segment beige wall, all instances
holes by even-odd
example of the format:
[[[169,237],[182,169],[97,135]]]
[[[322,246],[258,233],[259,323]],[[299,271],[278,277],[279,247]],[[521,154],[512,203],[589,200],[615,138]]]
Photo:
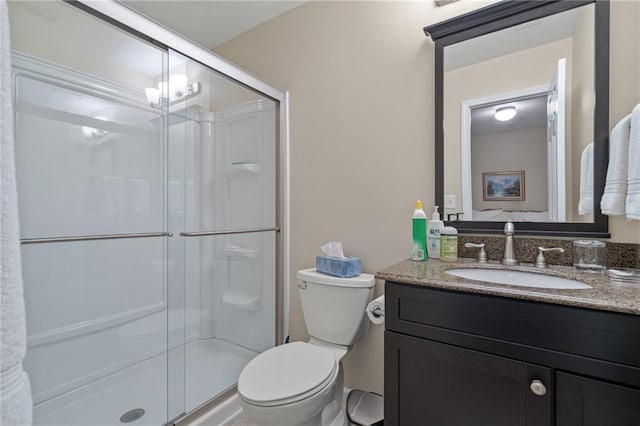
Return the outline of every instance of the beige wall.
[[[567,58],[567,74],[571,69],[571,39],[564,39],[468,66],[445,73],[444,84],[444,91],[447,95],[444,105],[445,139],[445,194],[455,194],[458,201],[457,211],[462,211],[461,154],[461,106],[463,102],[488,96],[497,95],[542,85],[549,86],[560,58]],[[565,133],[567,140],[571,138],[570,127]],[[473,200],[474,210],[480,210]],[[568,183],[571,181],[571,174],[567,174]],[[501,70],[499,77],[496,77],[496,70]],[[474,181],[474,186],[478,183]]]
[[[364,272],[374,272],[408,257],[411,243],[411,217],[415,200],[422,199],[430,212],[434,199],[433,125],[434,107],[434,44],[424,36],[421,27],[486,4],[478,2],[461,2],[437,9],[434,2],[334,2],[313,1],[261,25],[216,49],[218,53],[276,86],[290,91],[291,173],[291,300],[290,333],[293,340],[308,339],[300,305],[295,270],[312,266],[322,244],[331,240],[342,240],[347,255],[362,257]],[[383,392],[383,326],[372,326],[366,339],[357,344],[345,360],[346,386]],[[382,294],[382,284],[378,282],[375,295]]]
[[[307,339],[295,277],[295,270],[312,266],[321,244],[332,239],[343,241],[347,255],[361,255],[365,272],[373,272],[408,257],[411,237],[410,219],[415,199],[422,199],[429,211],[434,201],[433,45],[421,32],[422,27],[487,4],[465,0],[437,9],[433,2],[334,2],[312,1],[263,24],[219,47],[217,52],[275,86],[290,91],[291,171],[291,317],[290,334],[295,341]],[[614,1],[612,7],[612,42],[617,44],[612,51],[612,121],[621,119],[640,98],[638,75],[638,14],[634,2]],[[345,361],[347,386],[383,391],[383,327],[374,326],[366,339],[356,345]],[[612,219],[613,241],[640,242],[640,223],[629,224],[623,219]],[[377,283],[376,296],[382,292],[382,285]]]
[[[611,5],[611,12],[610,65],[610,128],[614,127],[616,123],[631,112],[634,106],[640,102],[640,25],[640,5],[640,1],[612,0]],[[634,243],[640,243],[640,221],[629,222],[623,217],[611,217],[609,221],[609,228],[612,235],[611,241]]]
[[[474,135],[471,151],[472,187],[472,201],[474,210],[494,209],[501,209],[517,211],[548,211],[547,182],[547,163],[546,127],[520,130],[483,135]],[[483,172],[520,171],[525,171],[525,201],[483,201]]]

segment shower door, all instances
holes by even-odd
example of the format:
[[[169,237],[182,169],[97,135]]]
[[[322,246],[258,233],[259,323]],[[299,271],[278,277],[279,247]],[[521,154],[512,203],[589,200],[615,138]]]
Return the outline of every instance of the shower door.
[[[35,425],[114,425],[134,421],[139,425],[162,425],[173,417],[168,408],[167,286],[166,159],[165,110],[149,108],[143,89],[166,71],[168,53],[63,2],[10,2],[10,13],[16,140],[16,160],[27,329],[27,352],[24,365],[32,384]]]
[[[61,1],[9,3],[11,31],[17,174],[27,328],[27,353],[24,366],[31,379],[35,425],[164,425],[235,387],[241,370],[254,356],[276,344],[276,102],[176,52],[159,47]]]
[[[169,202],[169,230],[175,235],[170,241],[170,267],[169,278],[170,296],[169,329],[173,330],[173,324],[181,324],[182,335],[174,337],[182,342],[182,351],[169,359],[169,370],[182,373],[184,393],[184,411],[188,412],[236,385],[241,369],[259,353],[275,345],[276,317],[276,210],[276,124],[276,106],[275,102],[176,52],[169,51],[169,81],[176,75],[186,75],[190,84],[197,83],[200,93],[185,100],[170,103],[168,124],[169,172],[168,196]],[[174,374],[177,381],[181,374]]]

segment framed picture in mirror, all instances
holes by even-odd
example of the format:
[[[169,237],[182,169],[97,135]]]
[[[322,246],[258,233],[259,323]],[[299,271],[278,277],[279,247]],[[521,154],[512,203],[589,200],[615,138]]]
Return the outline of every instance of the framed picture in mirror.
[[[483,183],[483,201],[523,201],[526,199],[525,194],[525,171],[504,171],[502,172],[486,172],[482,173]]]

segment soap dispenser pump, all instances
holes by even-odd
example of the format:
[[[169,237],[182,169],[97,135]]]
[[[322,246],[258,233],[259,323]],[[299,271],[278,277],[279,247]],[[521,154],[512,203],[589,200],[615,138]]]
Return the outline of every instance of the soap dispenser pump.
[[[444,224],[442,220],[440,220],[440,215],[438,210],[440,206],[434,206],[434,211],[432,215],[432,219],[427,223],[427,238],[428,254],[429,258],[433,258],[437,259],[440,258],[440,240],[441,232],[444,227]]]

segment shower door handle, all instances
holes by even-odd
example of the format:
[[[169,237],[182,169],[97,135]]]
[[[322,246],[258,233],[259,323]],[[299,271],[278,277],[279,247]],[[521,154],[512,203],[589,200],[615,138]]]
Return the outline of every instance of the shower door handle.
[[[269,228],[243,229],[239,230],[215,231],[204,231],[186,232],[182,232],[178,235],[185,237],[215,236],[220,235],[244,234],[248,233],[271,232],[280,232],[280,227],[271,227]]]
[[[21,239],[21,244],[55,243],[60,242],[94,241],[99,240],[125,239],[136,238],[163,237],[173,237],[173,232],[152,232],[150,233],[134,233],[116,234],[94,235],[77,236],[57,237],[31,238]]]

